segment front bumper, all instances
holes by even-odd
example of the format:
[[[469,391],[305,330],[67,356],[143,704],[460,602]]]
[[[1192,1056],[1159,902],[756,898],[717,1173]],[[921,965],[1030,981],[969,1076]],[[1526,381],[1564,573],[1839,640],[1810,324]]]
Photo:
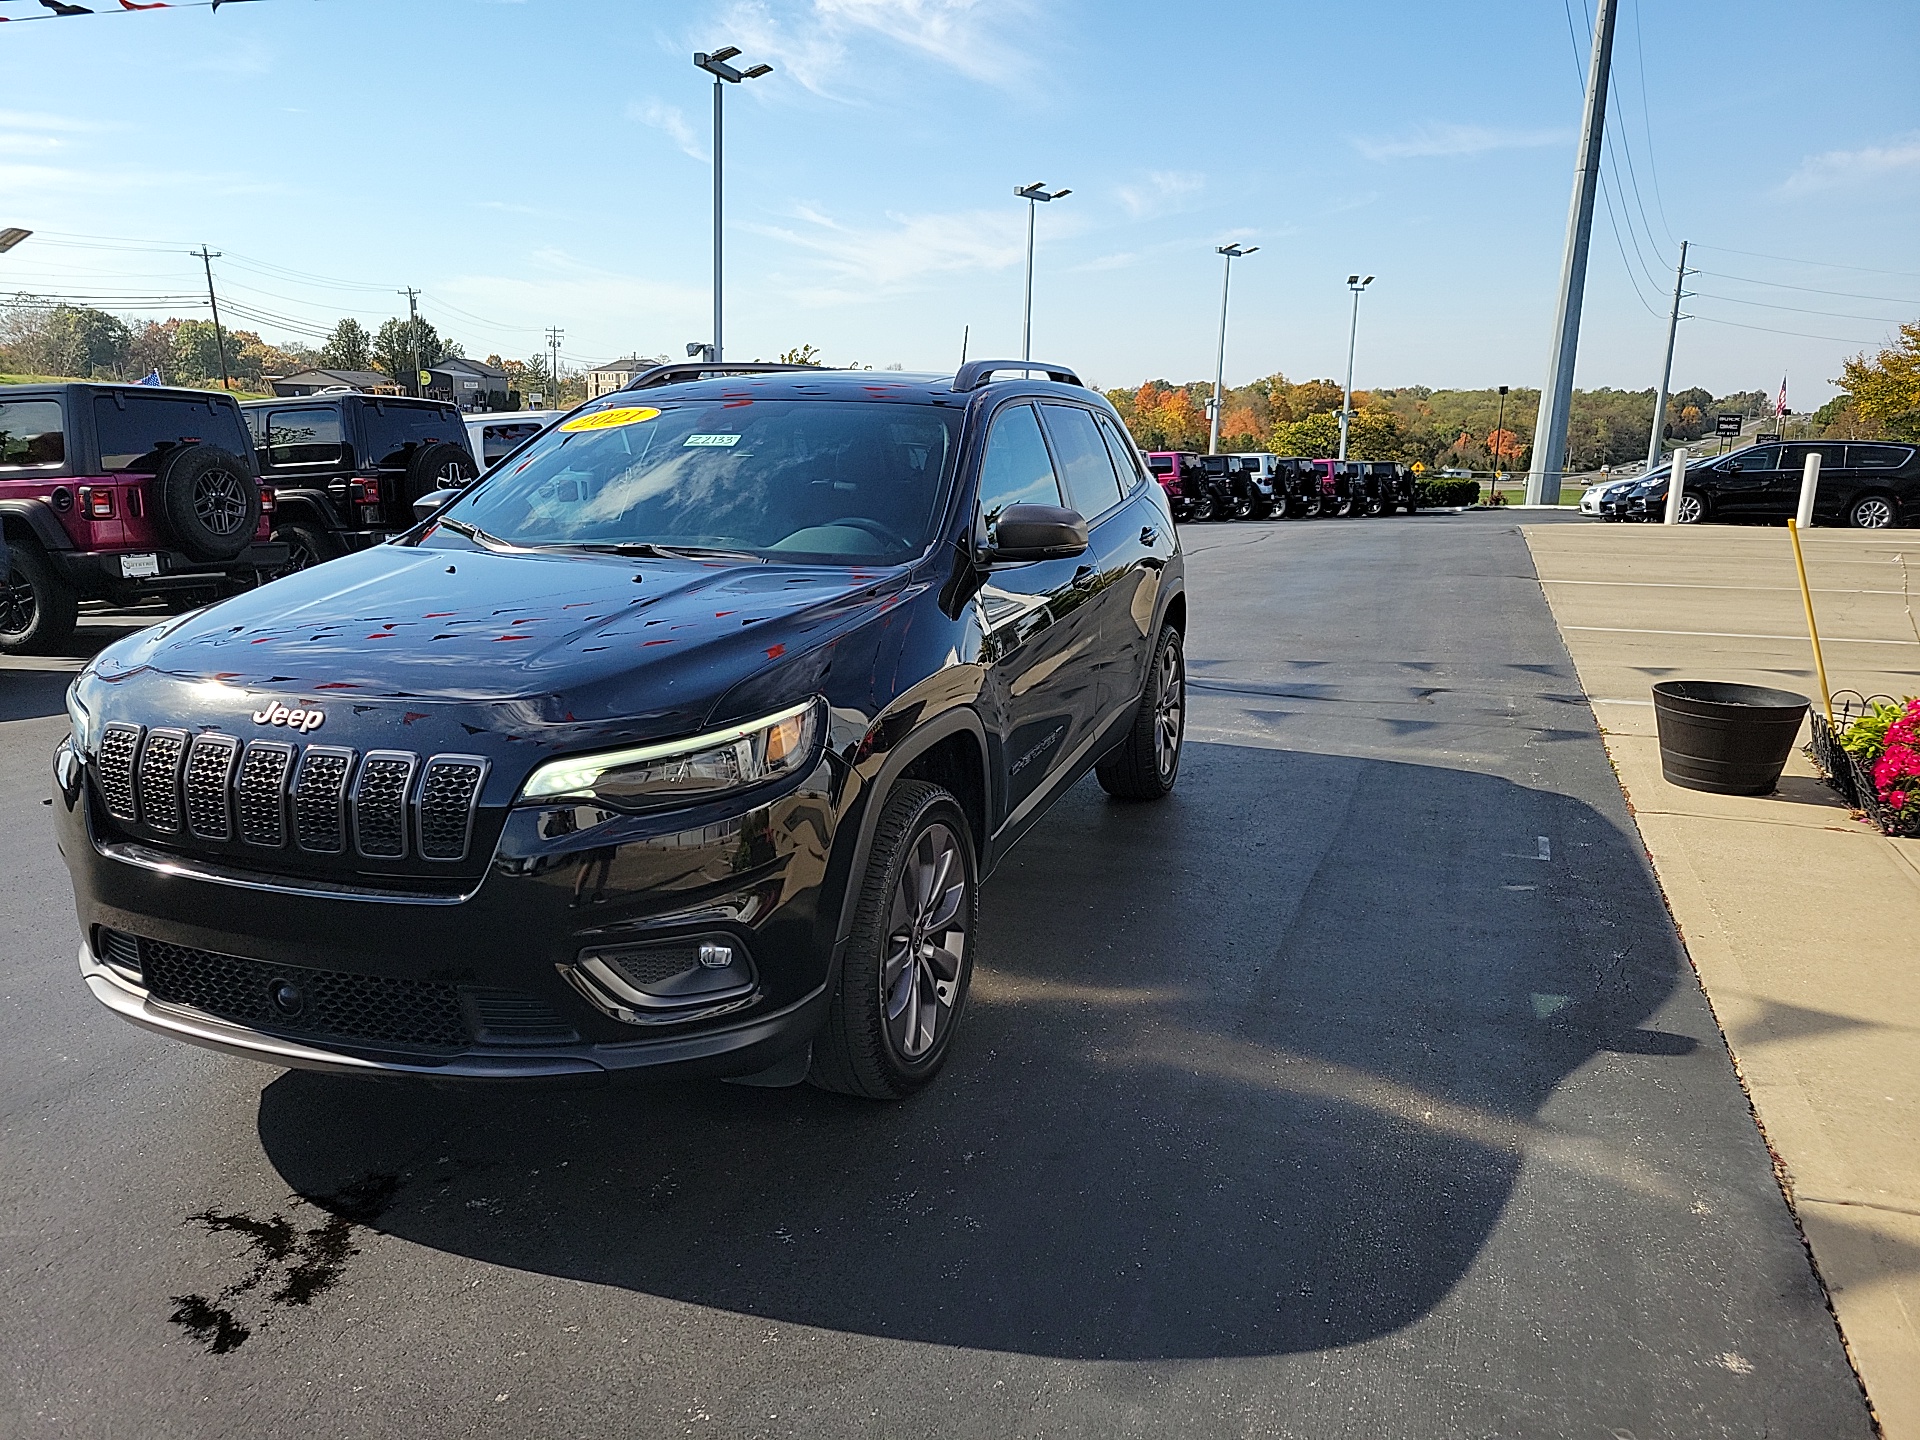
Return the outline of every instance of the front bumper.
[[[553,821],[579,807],[511,810],[486,870],[462,889],[431,893],[397,888],[388,877],[358,885],[267,873],[123,841],[108,829],[85,776],[54,795],[62,851],[71,871],[81,932],[80,970],[95,998],[130,1022],[189,1043],[293,1068],[468,1080],[596,1080],[618,1072],[661,1069],[726,1076],[760,1073],[804,1049],[824,1017],[832,977],[840,885],[829,878],[835,829],[829,761],[778,795],[666,814],[617,817],[577,829]],[[618,1018],[584,976],[583,960],[608,952],[651,954],[713,935],[737,943],[751,979],[743,988]],[[439,996],[467,1018],[428,1044],[339,1021],[359,999],[280,1024],[265,995],[285,979],[315,993],[327,986]],[[474,1014],[484,996],[545,1018],[528,1031],[505,1038]],[[183,963],[220,972],[203,986],[180,984]]]

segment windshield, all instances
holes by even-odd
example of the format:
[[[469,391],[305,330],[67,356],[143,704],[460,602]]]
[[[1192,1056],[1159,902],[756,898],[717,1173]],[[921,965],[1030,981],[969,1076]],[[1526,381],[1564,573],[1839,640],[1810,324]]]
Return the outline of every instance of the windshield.
[[[486,479],[442,516],[454,532],[515,546],[745,552],[763,558],[862,564],[898,563],[920,553],[929,542],[943,483],[958,436],[961,412],[928,405],[826,401],[659,400],[648,405],[623,397],[624,403],[575,415],[536,440],[510,468]]]

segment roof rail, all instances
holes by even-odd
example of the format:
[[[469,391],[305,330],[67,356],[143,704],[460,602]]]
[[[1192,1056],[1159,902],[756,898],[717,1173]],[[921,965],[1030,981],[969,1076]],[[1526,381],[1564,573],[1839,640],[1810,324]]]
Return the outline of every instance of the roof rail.
[[[694,362],[690,361],[657,365],[641,373],[620,389],[625,390],[641,390],[710,376],[741,375],[801,371],[817,372],[829,367],[771,362]]]
[[[1002,360],[966,361],[955,374],[951,387],[954,392],[964,393],[973,391],[988,383],[994,374],[1001,371],[1042,372],[1048,380],[1084,387],[1084,383],[1074,371],[1062,365],[1045,362]]]

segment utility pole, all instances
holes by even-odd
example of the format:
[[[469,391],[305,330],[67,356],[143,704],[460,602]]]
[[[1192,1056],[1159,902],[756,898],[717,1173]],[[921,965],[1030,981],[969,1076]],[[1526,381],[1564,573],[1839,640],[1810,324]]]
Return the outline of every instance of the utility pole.
[[[1549,378],[1541,396],[1526,495],[1527,504],[1559,503],[1580,321],[1594,210],[1601,170],[1607,90],[1618,0],[1598,0],[1582,129],[1550,358]]]
[[[1350,328],[1349,358],[1340,421],[1338,459],[1344,462],[1347,457],[1350,419],[1352,415],[1351,398],[1357,328],[1358,305],[1360,296],[1376,277],[1369,275],[1365,278],[1355,274],[1348,277],[1348,285],[1353,294],[1352,317]]]
[[[1682,317],[1680,311],[1686,267],[1688,243],[1684,240],[1681,244],[1662,374],[1657,394],[1645,468],[1650,474],[1659,462],[1664,428],[1664,413],[1668,398],[1678,322]]]
[[[710,360],[717,362],[722,359],[722,316],[723,237],[722,222],[723,170],[723,82],[735,84],[771,73],[772,65],[759,64],[742,71],[728,63],[742,53],[738,47],[726,46],[712,53],[696,52],[693,57],[694,66],[714,76],[713,111],[713,320]]]
[[[1210,422],[1209,454],[1217,454],[1220,434],[1225,342],[1226,338],[1231,265],[1233,260],[1256,252],[1259,246],[1243,248],[1236,243],[1217,247],[1215,252],[1225,257],[1220,327],[1215,379],[1209,408]]]
[[[417,310],[417,299],[419,292],[415,289],[410,287],[401,292],[408,298],[410,311],[409,332],[411,343],[412,373],[409,384],[410,393],[417,397],[421,394],[421,387],[419,383],[420,363],[419,324]]]
[[[550,327],[545,331],[551,358],[550,365],[550,375],[553,391],[551,402],[553,408],[560,408],[559,350],[564,334],[563,328]]]
[[[232,389],[224,347],[224,339],[217,308],[217,302],[210,269],[210,259],[220,257],[221,252],[211,252],[204,243],[199,251],[188,253],[202,259],[206,275],[210,307],[216,335],[216,343],[220,363],[223,389]]]

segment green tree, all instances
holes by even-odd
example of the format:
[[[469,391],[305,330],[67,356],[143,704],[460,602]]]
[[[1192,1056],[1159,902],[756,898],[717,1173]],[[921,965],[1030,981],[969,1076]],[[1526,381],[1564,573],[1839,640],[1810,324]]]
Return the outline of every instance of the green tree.
[[[1837,380],[1860,419],[1878,423],[1890,437],[1920,442],[1920,321],[1902,325],[1897,342],[1870,359],[1864,352],[1844,362],[1843,375]]]
[[[1339,423],[1337,414],[1321,411],[1296,420],[1282,422],[1274,427],[1271,443],[1274,452],[1282,455],[1310,458],[1325,458],[1337,454],[1339,441]]]
[[[398,380],[411,392],[418,390],[414,361],[417,352],[418,369],[425,370],[458,351],[456,346],[450,348],[428,321],[394,318],[383,323],[372,342],[370,358],[374,368]]]
[[[172,383],[188,385],[219,384],[222,372],[221,352],[215,328],[211,321],[188,319],[179,321],[172,341],[172,375],[166,376]],[[230,371],[232,353],[230,349],[228,365]]]
[[[367,371],[372,364],[372,339],[363,326],[355,319],[347,317],[338,322],[321,347],[317,359],[319,368],[349,371]]]

